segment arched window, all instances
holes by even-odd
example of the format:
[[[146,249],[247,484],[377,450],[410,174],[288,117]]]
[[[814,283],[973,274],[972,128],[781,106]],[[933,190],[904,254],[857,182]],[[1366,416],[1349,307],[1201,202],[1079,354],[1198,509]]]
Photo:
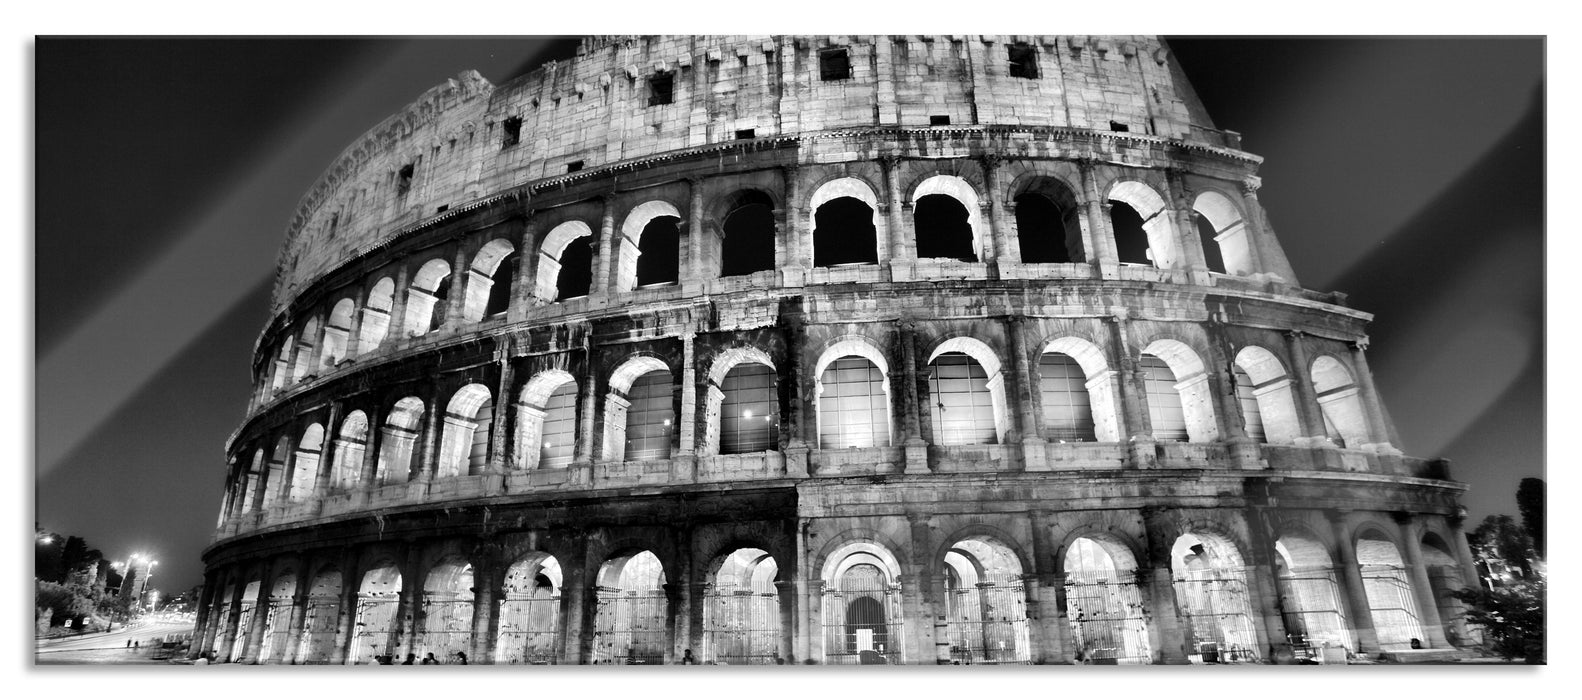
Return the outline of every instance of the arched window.
[[[1237,393],[1248,437],[1273,444],[1291,444],[1300,432],[1290,379],[1284,367],[1272,353],[1261,347],[1249,345],[1237,352],[1234,364],[1236,373]]]
[[[423,612],[421,629],[415,640],[413,652],[422,658],[431,652],[438,659],[451,659],[456,652],[470,652],[474,612],[474,578],[472,566],[462,558],[452,555],[431,568],[424,583],[421,604]]]
[[[318,334],[319,326],[319,319],[315,317],[309,320],[304,327],[296,349],[291,378],[292,383],[301,382],[311,371],[315,365],[314,358],[314,344]]]
[[[1135,553],[1111,534],[1096,534],[1073,539],[1062,559],[1066,605],[1074,642],[1083,657],[1101,663],[1147,664],[1151,662],[1151,648],[1145,613],[1145,598],[1137,580]]]
[[[294,572],[288,570],[276,576],[271,586],[264,613],[264,626],[261,644],[255,661],[260,664],[275,664],[291,661],[284,658],[290,636],[297,581]]]
[[[348,345],[350,338],[350,330],[356,312],[354,302],[348,298],[340,300],[332,309],[324,332],[323,351],[321,355],[321,370],[333,370],[337,364],[349,357]]]
[[[952,660],[964,664],[1014,664],[1031,662],[1031,646],[1022,566],[1016,554],[1002,542],[990,537],[978,536],[956,542],[944,556],[945,592],[945,622]]]
[[[667,581],[662,565],[653,553],[646,550],[635,554],[612,558],[601,566],[596,579],[595,627],[593,638],[593,656],[595,664],[651,665],[665,663],[670,637],[667,628],[668,599],[664,590]]]
[[[662,201],[649,201],[635,207],[626,217],[621,228],[617,264],[617,290],[630,291],[640,287],[677,282],[679,269],[680,214],[673,205]]]
[[[565,246],[560,259],[561,264],[556,281],[556,300],[567,300],[586,296],[591,292],[593,277],[593,240],[590,236],[571,241]]]
[[[776,376],[773,368],[762,364],[744,362],[736,366],[727,373],[720,387],[723,397],[720,408],[720,454],[734,454],[775,450],[778,446],[778,402],[776,392]]]
[[[342,593],[342,573],[337,567],[329,566],[319,571],[310,584],[302,631],[301,645],[296,663],[307,664],[327,664],[334,650],[338,631]]]
[[[818,408],[820,449],[887,447],[891,444],[888,387],[884,372],[869,358],[849,354],[829,362],[819,376]]]
[[[535,294],[541,301],[550,302],[586,296],[591,288],[593,273],[592,243],[594,239],[592,232],[588,225],[578,220],[571,220],[557,225],[546,235],[541,245]]]
[[[517,455],[523,469],[548,468],[563,468],[569,465],[574,456],[575,446],[577,383],[570,373],[557,369],[548,369],[536,375],[524,385],[517,408]]]
[[[1179,254],[1174,231],[1164,199],[1151,187],[1139,181],[1122,181],[1115,184],[1110,190],[1111,219],[1120,261],[1124,263],[1149,264],[1162,269],[1172,269],[1178,267]]]
[[[647,373],[635,380],[627,394],[627,399],[630,403],[626,418],[625,443],[625,461],[661,460],[670,458],[671,438],[674,432],[673,419],[673,388],[669,370],[659,370]]]
[[[746,191],[739,194],[733,207],[724,219],[721,258],[721,276],[734,276],[775,269],[775,220],[773,212],[773,203],[767,195],[756,191]]]
[[[494,239],[485,245],[475,256],[467,278],[466,294],[463,304],[463,319],[475,322],[506,312],[510,300],[518,257],[514,245],[503,239]]]
[[[456,392],[447,407],[442,431],[443,443],[437,477],[459,476],[478,473],[487,466],[490,435],[493,422],[493,405],[491,392],[481,384],[469,384]]]
[[[1196,231],[1204,257],[1205,265],[1210,272],[1227,273],[1226,264],[1222,257],[1219,243],[1216,239],[1218,234],[1209,220],[1201,214],[1195,214],[1193,218]]]
[[[704,640],[703,659],[730,665],[773,664],[780,658],[781,634],[780,605],[776,582],[780,575],[775,560],[761,549],[744,548],[730,553],[711,573],[711,584],[703,598],[704,616],[703,624]]]
[[[378,347],[382,343],[388,332],[394,297],[394,283],[388,276],[377,281],[370,290],[367,302],[363,310],[363,319],[358,344],[359,352],[366,352]]]
[[[555,644],[559,618],[559,605],[563,575],[557,560],[548,554],[531,552],[516,561],[506,573],[502,599],[499,604],[499,631],[494,663],[544,665],[556,663]]]
[[[297,446],[291,477],[289,483],[288,500],[294,502],[305,501],[313,496],[320,464],[325,431],[319,423],[313,423],[305,430]]]
[[[1153,438],[1162,441],[1188,441],[1187,425],[1180,396],[1175,387],[1177,380],[1169,365],[1161,359],[1150,354],[1143,354],[1137,364],[1144,375],[1147,403]]]
[[[873,223],[874,211],[869,205],[853,197],[840,197],[829,201],[818,207],[815,213],[814,244],[814,267],[829,267],[851,264],[873,264],[878,262],[876,229]]]
[[[339,430],[334,459],[335,463],[330,480],[330,489],[341,490],[353,488],[360,483],[366,453],[369,423],[367,416],[362,410],[354,410],[348,413]]]
[[[375,483],[381,485],[407,482],[414,471],[414,446],[420,431],[425,406],[419,398],[409,396],[398,401],[389,412],[380,441],[380,453]]]
[[[392,632],[398,629],[399,621],[397,615],[402,587],[402,574],[393,562],[386,560],[371,567],[364,575],[357,593],[353,638],[348,653],[347,664],[365,663],[376,656],[392,653],[389,644]]]
[[[897,581],[899,568],[894,556],[884,547],[869,542],[854,542],[843,546],[829,555],[823,567],[821,580],[826,581],[823,596],[823,651],[825,664],[905,663],[905,621],[901,608],[901,591]]]
[[[263,501],[263,508],[270,508],[280,503],[288,496],[289,480],[290,475],[287,469],[287,463],[290,458],[290,440],[288,436],[282,435],[276,442],[274,447],[269,456],[267,480]]]
[[[993,444],[997,441],[995,406],[988,387],[989,377],[985,369],[973,358],[962,352],[945,352],[930,362],[929,385],[934,441],[940,445]]]
[[[1262,651],[1257,639],[1253,621],[1254,613],[1244,561],[1235,544],[1226,537],[1208,533],[1187,533],[1178,537],[1171,550],[1171,569],[1178,608],[1186,628],[1187,639],[1196,641],[1200,650],[1210,643],[1219,663],[1235,661],[1255,662]]]
[[[1093,414],[1087,386],[1087,378],[1081,366],[1071,356],[1057,352],[1049,352],[1042,355],[1038,368],[1040,380],[1040,397],[1043,409],[1046,435],[1049,439],[1064,441],[1091,441],[1096,439]]]
[[[420,336],[438,328],[444,321],[444,316],[451,285],[450,267],[443,259],[434,258],[425,263],[414,276],[408,289],[405,328],[409,335]]]
[[[1148,243],[1148,237],[1143,228],[1143,220],[1136,210],[1124,202],[1109,201],[1111,222],[1117,248],[1118,261],[1125,264],[1152,265],[1152,256]]]
[[[1239,366],[1233,366],[1236,393],[1243,418],[1243,426],[1248,438],[1258,442],[1268,442],[1256,393],[1255,385],[1249,374]]]
[[[1255,262],[1249,233],[1240,207],[1230,198],[1216,191],[1206,191],[1197,197],[1193,205],[1199,234],[1208,268],[1213,271],[1234,275],[1251,275],[1258,271]]]
[[[1341,447],[1360,448],[1369,441],[1367,419],[1358,389],[1351,374],[1346,367],[1332,356],[1324,355],[1314,360],[1311,371],[1314,388],[1329,438]]]
[[[1371,528],[1358,537],[1354,545],[1357,562],[1378,642],[1382,649],[1392,650],[1408,649],[1412,639],[1427,640],[1421,622],[1413,583],[1399,550],[1394,542],[1377,530]]]
[[[1061,187],[1060,191],[1066,195],[1061,200],[1071,200],[1068,206],[1062,207],[1047,194],[1040,192],[1026,192],[1014,198],[1015,220],[1022,263],[1072,263],[1084,261],[1079,211],[1068,191]]]
[[[929,194],[918,199],[914,207],[916,257],[920,259],[933,258],[949,258],[975,263],[978,259],[974,244],[973,232],[968,220],[968,211],[961,203],[951,196],[943,194]]]
[[[1312,648],[1339,646],[1355,652],[1357,648],[1348,627],[1340,583],[1325,545],[1316,536],[1298,531],[1289,531],[1282,534],[1276,542],[1276,576],[1285,627],[1294,639],[1299,638]]]

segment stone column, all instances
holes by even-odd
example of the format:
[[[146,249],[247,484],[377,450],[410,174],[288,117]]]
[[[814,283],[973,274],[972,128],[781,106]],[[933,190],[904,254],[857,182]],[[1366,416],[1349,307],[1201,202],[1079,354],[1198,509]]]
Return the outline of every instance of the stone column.
[[[358,286],[353,288],[349,297],[353,302],[353,308],[346,332],[346,339],[343,352],[343,361],[355,359],[362,353],[361,342],[361,331],[364,315],[366,311],[366,302],[362,306],[357,303],[357,299],[365,299],[368,289]]]
[[[803,285],[806,272],[812,265],[811,231],[808,226],[799,174],[799,166],[792,164],[781,167],[785,191],[785,197],[778,229],[776,261],[784,287],[799,287]]]
[[[335,643],[329,659],[329,663],[338,665],[346,663],[352,645],[355,641],[356,606],[360,585],[359,571],[357,566],[358,552],[356,547],[348,547],[343,550],[341,566],[341,594],[337,614],[337,627]]]
[[[1451,545],[1460,568],[1463,581],[1462,586],[1477,589],[1481,588],[1481,578],[1476,568],[1475,560],[1464,532],[1464,510],[1453,516],[1446,517],[1446,523],[1450,533]]]
[[[900,323],[897,330],[898,350],[902,363],[904,390],[900,395],[903,403],[905,474],[929,474],[927,445],[921,436],[919,376],[916,364],[918,352],[914,322],[907,320]]]
[[[688,178],[689,192],[689,207],[686,234],[687,239],[686,256],[679,264],[678,276],[680,285],[688,289],[697,289],[704,279],[718,278],[717,270],[705,270],[704,246],[705,242],[703,192],[701,178]]]
[[[499,379],[495,400],[494,418],[491,426],[489,467],[495,471],[511,471],[517,468],[515,451],[516,441],[510,439],[510,422],[522,420],[516,413],[517,403],[512,396],[515,382],[514,367],[507,351],[497,352],[496,360],[499,370]]]
[[[486,544],[476,549],[473,558],[473,618],[471,624],[471,640],[469,654],[476,664],[494,664],[499,621],[499,602],[503,597],[503,581],[504,573],[495,547]]]
[[[1011,356],[1010,366],[1014,374],[1012,381],[1015,390],[1006,392],[1007,397],[1014,395],[1018,408],[1018,429],[1020,433],[1024,470],[1041,470],[1048,467],[1045,452],[1046,443],[1041,434],[1041,424],[1038,417],[1040,398],[1029,359],[1024,317],[1012,315],[1006,318]]]
[[[368,428],[366,433],[359,485],[363,491],[370,491],[378,486],[378,467],[380,456],[380,451],[383,446],[383,433],[381,421],[383,417],[378,404],[373,404],[368,407],[367,413],[368,419]]]
[[[197,614],[195,642],[190,646],[187,658],[194,659],[204,652],[212,648],[218,622],[213,608],[225,573],[219,570],[205,572]]]
[[[397,269],[394,281],[389,321],[387,325],[385,338],[381,342],[381,346],[386,342],[394,343],[407,340],[410,336],[406,326],[406,310],[410,288],[411,271],[408,265],[403,265]]]
[[[882,266],[897,260],[911,261],[916,259],[915,251],[907,234],[903,221],[903,211],[904,201],[899,182],[899,158],[893,155],[885,155],[877,158],[882,168],[886,191],[885,195],[886,231],[884,236],[876,236],[878,259]]]
[[[339,429],[343,408],[341,401],[331,401],[328,411],[323,440],[320,451],[318,466],[310,496],[321,501],[330,492],[330,477],[333,471],[336,457]]]
[[[469,287],[482,281],[489,281],[488,277],[475,276],[467,259],[465,246],[462,241],[457,240],[453,254],[448,297],[445,301],[445,320],[439,330],[456,330],[472,322],[464,317],[465,301]]]
[[[570,534],[563,571],[563,582],[560,614],[562,623],[557,632],[561,662],[565,664],[588,664],[591,659],[590,654],[593,631],[594,601],[588,573],[589,565],[586,533],[574,532]]]
[[[1062,569],[1056,560],[1058,545],[1050,541],[1049,521],[1053,512],[1046,510],[1033,510],[1028,513],[1031,534],[1033,572],[1024,578],[1034,664],[1070,664],[1073,658],[1074,647],[1067,613],[1064,585],[1058,573]]]
[[[696,332],[689,330],[681,334],[682,346],[681,389],[680,410],[676,424],[677,450],[672,462],[673,468],[672,478],[676,481],[693,481],[696,471],[698,420],[698,380],[695,365]]]
[[[778,654],[789,665],[802,662],[796,650],[796,641],[803,632],[797,628],[797,609],[796,602],[798,598],[797,587],[795,581],[781,580],[774,582],[780,631],[778,642]]]
[[[252,613],[247,632],[247,639],[241,656],[251,664],[256,664],[260,661],[259,656],[266,626],[271,581],[270,576],[274,568],[272,564],[265,567],[259,579],[259,589],[254,602]]]
[[[1330,511],[1325,514],[1330,522],[1340,561],[1336,563],[1336,571],[1345,590],[1348,620],[1358,655],[1370,654],[1379,650],[1376,632],[1373,624],[1370,606],[1356,555],[1354,542],[1344,512]]]
[[[1256,608],[1256,627],[1262,654],[1267,662],[1290,658],[1289,640],[1283,617],[1276,572],[1277,551],[1262,510],[1255,507],[1249,507],[1244,511],[1249,535],[1246,575],[1250,601]]]
[[[526,319],[528,312],[536,306],[534,302],[539,259],[537,244],[541,226],[531,218],[533,212],[529,211],[524,214],[529,218],[523,225],[518,250],[517,268],[513,274],[512,291],[507,311],[508,322],[515,324]]]
[[[1400,450],[1393,446],[1398,440],[1387,422],[1384,409],[1376,388],[1365,354],[1368,343],[1365,339],[1351,344],[1353,364],[1357,373],[1356,383],[1365,408],[1372,444],[1365,447],[1382,454],[1400,454]]]
[[[1143,384],[1143,374],[1138,365],[1139,353],[1133,350],[1128,318],[1122,313],[1109,318],[1114,324],[1113,342],[1117,368],[1116,384],[1120,397],[1122,426],[1119,432],[1129,444],[1129,456],[1134,467],[1145,468],[1153,466],[1157,461],[1154,447],[1155,441],[1151,431],[1151,422],[1145,402],[1146,390]]]
[[[780,327],[786,344],[785,369],[778,377],[782,394],[785,398],[783,404],[784,428],[781,433],[781,449],[785,455],[786,476],[793,478],[804,478],[809,475],[808,457],[811,445],[817,445],[816,430],[809,431],[809,427],[816,426],[816,421],[805,421],[808,404],[813,393],[808,390],[808,384],[818,378],[804,376],[805,368],[801,358],[806,335],[801,318],[789,319],[783,311],[780,317]]]
[[[1094,265],[1102,278],[1117,278],[1119,266],[1117,250],[1110,224],[1106,202],[1097,189],[1096,163],[1090,159],[1080,159],[1078,163],[1088,226],[1084,231],[1084,245],[1087,262]]]
[[[1186,640],[1173,585],[1171,551],[1178,531],[1160,508],[1146,507],[1142,512],[1147,538],[1147,558],[1146,569],[1139,572],[1139,586],[1149,594],[1154,623],[1150,626],[1150,635],[1157,662],[1165,664],[1182,664],[1187,662],[1186,654],[1191,653],[1186,647]]]
[[[1330,444],[1327,434],[1311,377],[1311,367],[1306,348],[1305,333],[1293,330],[1285,333],[1292,366],[1292,377],[1296,392],[1296,409],[1305,440],[1298,440],[1299,445],[1313,446],[1314,443]]]
[[[1208,361],[1205,370],[1211,380],[1209,388],[1214,397],[1218,433],[1224,442],[1231,443],[1234,449],[1246,444],[1252,448],[1249,452],[1237,452],[1243,465],[1257,466],[1258,452],[1246,432],[1245,420],[1237,394],[1233,363],[1225,351],[1229,345],[1224,336],[1224,326],[1216,319],[1205,326],[1208,338]]]
[[[1277,279],[1286,284],[1294,287],[1299,285],[1294,272],[1266,220],[1256,193],[1261,185],[1261,180],[1255,176],[1250,176],[1241,183],[1244,215],[1244,220],[1248,228],[1248,236],[1260,273]]]
[[[424,581],[427,571],[421,568],[421,548],[405,541],[402,545],[402,588],[400,592],[389,641],[385,646],[386,654],[399,659],[414,650],[415,638],[422,628]]]
[[[591,484],[591,467],[595,459],[597,408],[597,387],[598,382],[597,367],[590,338],[584,348],[585,367],[583,377],[579,387],[580,394],[578,407],[579,415],[573,462],[570,466],[572,472],[569,476],[573,483],[578,483],[585,486]]]
[[[1393,514],[1403,543],[1403,554],[1415,600],[1419,609],[1419,617],[1426,639],[1421,640],[1424,647],[1441,648],[1452,648],[1444,634],[1444,626],[1422,556],[1416,518],[1412,513],[1398,512]]]
[[[937,664],[942,658],[948,662],[948,635],[945,621],[939,618],[935,609],[940,581],[936,581],[933,557],[934,546],[929,515],[924,513],[907,513],[906,518],[909,525],[912,575],[901,577],[903,600],[904,628],[907,632],[905,656],[908,662],[915,664]],[[936,647],[936,640],[942,637],[947,640],[945,648]]]
[[[1021,260],[1019,242],[1009,232],[1009,218],[1006,213],[1006,205],[1000,181],[1000,167],[1004,160],[999,155],[989,154],[981,158],[985,181],[989,236],[988,244],[985,248],[989,256],[986,261],[991,262],[989,279],[997,279],[999,266],[1003,262],[1017,263]]]
[[[615,227],[615,199],[613,195],[606,195],[603,200],[604,209],[602,215],[597,248],[594,252],[595,270],[596,274],[589,291],[589,298],[607,299],[615,286],[615,275],[617,248],[617,235]]]
[[[299,662],[301,640],[309,603],[309,592],[312,580],[307,574],[310,569],[305,566],[302,575],[298,576],[296,589],[292,597],[292,613],[290,619],[285,647],[280,658],[284,663],[295,665]]]
[[[439,388],[436,384],[429,392],[428,406],[423,417],[423,430],[420,444],[413,446],[419,455],[417,474],[408,476],[411,480],[422,482],[425,489],[428,482],[433,479],[437,468],[441,426],[444,422],[439,419],[440,414],[445,411],[441,397]]]
[[[1176,244],[1181,253],[1180,258],[1173,267],[1177,269],[1185,269],[1192,278],[1193,283],[1204,286],[1212,286],[1213,282],[1208,269],[1201,239],[1197,232],[1197,225],[1190,195],[1181,179],[1182,173],[1175,169],[1166,169],[1165,174],[1169,198],[1166,212],[1161,213],[1172,218],[1177,237]]]
[[[235,576],[237,582],[232,587],[233,591],[226,615],[224,631],[220,643],[220,652],[219,661],[224,662],[236,661],[232,657],[235,647],[235,641],[238,634],[242,601],[245,594],[246,578],[244,573],[242,576]],[[240,565],[233,571],[240,572]]]

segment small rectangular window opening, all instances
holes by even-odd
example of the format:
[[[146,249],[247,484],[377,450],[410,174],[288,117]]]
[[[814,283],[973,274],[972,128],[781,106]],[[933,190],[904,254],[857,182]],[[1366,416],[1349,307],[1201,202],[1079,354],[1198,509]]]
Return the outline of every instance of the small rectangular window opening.
[[[329,224],[329,236],[333,237],[337,229],[340,216],[338,212],[332,214],[331,220]]]
[[[735,139],[751,139],[755,138],[755,129],[741,129],[735,131]]]
[[[397,195],[403,197],[410,191],[414,170],[414,165],[410,163],[403,166],[398,172]]]
[[[446,204],[447,205],[441,205],[436,208],[436,213],[442,213],[448,211],[450,205]]]
[[[584,162],[585,161],[579,160],[568,163],[566,167],[567,168],[566,173],[573,173],[579,171],[583,168]]]
[[[649,79],[650,96],[648,106],[671,104],[673,100],[673,73],[667,72],[660,72]]]
[[[848,80],[851,76],[848,48],[844,46],[821,49],[819,53],[820,65],[820,76],[822,81]]]
[[[520,142],[520,133],[522,122],[521,117],[511,117],[506,119],[502,122],[503,134],[502,148],[507,148],[516,145]]]
[[[1009,70],[1010,76],[1020,78],[1037,79],[1039,75],[1037,61],[1037,53],[1035,47],[1027,44],[1008,44]]]
[[[742,69],[747,69],[749,66],[749,60],[747,55],[738,56],[739,62],[739,67]]]
[[[1110,122],[1110,130],[1116,132],[1129,132],[1129,125],[1112,120]]]
[[[930,126],[943,126],[950,125],[951,121],[949,115],[930,115]]]

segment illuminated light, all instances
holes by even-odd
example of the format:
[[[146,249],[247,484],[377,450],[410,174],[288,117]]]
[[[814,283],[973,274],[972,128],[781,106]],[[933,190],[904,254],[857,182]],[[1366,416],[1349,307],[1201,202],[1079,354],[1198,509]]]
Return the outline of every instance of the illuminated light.
[[[752,412],[749,410],[747,410],[743,412],[743,417],[746,418],[752,418]]]

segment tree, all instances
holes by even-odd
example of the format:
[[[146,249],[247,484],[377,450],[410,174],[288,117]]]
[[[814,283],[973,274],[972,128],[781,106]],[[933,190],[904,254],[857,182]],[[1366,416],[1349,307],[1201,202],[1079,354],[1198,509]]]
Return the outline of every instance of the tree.
[[[1523,527],[1531,538],[1535,550],[1540,558],[1545,558],[1545,498],[1546,484],[1542,479],[1530,477],[1521,479],[1516,496]]]
[[[1466,616],[1467,621],[1481,626],[1493,639],[1494,650],[1507,660],[1522,656],[1529,663],[1538,664],[1545,663],[1545,653],[1546,581],[1541,577],[1491,589],[1469,588],[1451,594],[1470,606]]]
[[[1534,579],[1532,562],[1536,557],[1531,538],[1509,515],[1489,515],[1468,537],[1469,543],[1484,559],[1497,558],[1517,573],[1518,577],[1524,580]],[[1496,567],[1487,567],[1492,571]]]

